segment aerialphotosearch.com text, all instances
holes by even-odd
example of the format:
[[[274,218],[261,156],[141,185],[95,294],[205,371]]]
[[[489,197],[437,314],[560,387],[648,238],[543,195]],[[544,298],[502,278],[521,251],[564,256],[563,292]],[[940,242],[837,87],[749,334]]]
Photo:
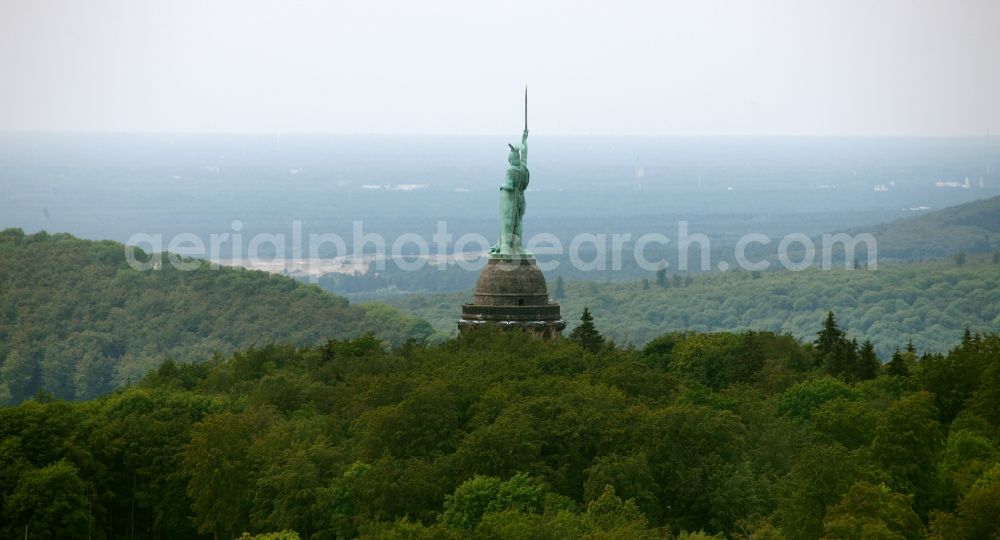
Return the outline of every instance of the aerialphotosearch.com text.
[[[278,269],[292,265],[310,277],[358,268],[381,271],[391,264],[404,271],[417,271],[431,263],[444,271],[450,263],[471,272],[483,268],[492,241],[479,233],[451,234],[445,221],[437,221],[435,232],[429,239],[415,233],[403,233],[390,241],[377,232],[366,231],[362,221],[353,221],[350,243],[341,235],[332,232],[303,234],[302,221],[292,221],[290,234],[262,232],[244,238],[242,221],[233,220],[229,231],[209,234],[207,239],[193,233],[179,233],[168,238],[152,233],[135,233],[126,242],[126,260],[131,267],[141,271],[159,269],[167,265],[182,271],[203,267],[206,258],[214,268],[220,265]],[[792,233],[776,239],[760,233],[746,233],[724,251],[713,251],[711,239],[705,234],[690,231],[688,221],[679,221],[673,238],[657,231],[642,234],[581,232],[565,242],[553,234],[542,232],[523,239],[524,248],[537,257],[540,270],[551,271],[566,263],[581,271],[619,271],[630,257],[640,269],[652,272],[669,267],[677,271],[731,270],[730,260],[745,271],[762,271],[777,266],[797,272],[817,265],[824,270],[835,267],[835,248],[839,256],[836,261],[846,268],[854,268],[858,260],[870,270],[877,269],[877,242],[871,234],[823,234],[817,240],[803,233]],[[662,254],[676,248],[676,266],[667,261]],[[712,261],[713,254],[718,258],[727,260]],[[765,249],[776,244],[776,250]]]

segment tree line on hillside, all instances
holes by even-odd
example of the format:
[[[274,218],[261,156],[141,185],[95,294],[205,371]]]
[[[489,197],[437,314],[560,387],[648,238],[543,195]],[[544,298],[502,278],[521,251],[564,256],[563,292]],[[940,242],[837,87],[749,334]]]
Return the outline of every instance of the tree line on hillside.
[[[86,241],[64,234],[25,234],[17,228],[0,231],[0,404],[17,403],[41,390],[65,399],[88,399],[139,379],[166,359],[188,362],[211,358],[214,353],[228,354],[238,349],[275,341],[306,345],[317,345],[332,337],[344,338],[371,331],[391,345],[427,337],[433,330],[427,323],[382,305],[354,306],[347,301],[291,279],[260,272],[226,268],[213,269],[206,263],[195,263],[196,269],[182,272],[166,264],[160,270],[140,271],[128,267],[122,243]],[[149,256],[139,252],[141,261]]]
[[[849,235],[871,234],[876,240],[878,262],[942,260],[982,256],[1000,259],[1000,197],[992,197],[878,225],[848,230]],[[390,262],[383,270],[372,267],[363,273],[347,274],[330,273],[320,278],[319,285],[326,290],[361,300],[387,300],[404,293],[439,293],[469,290],[474,286],[478,273],[450,264],[443,268],[436,265],[426,265],[416,271],[402,270]],[[666,267],[654,275],[657,283],[669,278],[668,285],[681,285],[694,275],[714,271],[722,261],[736,269],[736,242],[732,226],[723,232],[710,233],[710,266],[703,269],[700,262],[700,245],[694,242],[688,251],[689,271],[675,272],[679,264],[677,244],[647,246],[644,255],[647,261],[663,260]],[[620,267],[612,270],[609,263],[603,268],[587,270],[574,266],[566,254],[540,256],[539,261],[559,263],[557,273],[565,279],[595,281],[634,281],[653,278],[647,268],[631,256],[633,244],[625,241]],[[768,245],[753,243],[746,247],[745,255],[749,261],[768,261],[772,267],[779,267],[776,239]],[[844,269],[846,256],[843,243],[830,244],[830,264]],[[860,242],[854,252],[854,268],[868,268],[868,245]],[[589,262],[599,260],[596,246],[585,244],[580,247],[579,260]],[[822,264],[824,242],[821,235],[811,238],[816,251],[815,268]],[[788,255],[792,261],[801,261],[805,255],[805,246],[796,243],[789,246]],[[621,231],[631,232],[636,239],[649,230],[640,229]],[[606,263],[613,258],[603,249]],[[570,244],[566,236],[563,245]]]
[[[750,272],[734,271],[697,276],[690,280],[678,274],[662,273],[644,281],[605,283],[563,280],[560,288],[558,275],[554,276],[549,291],[560,304],[565,318],[577,318],[585,305],[600,322],[604,334],[618,343],[642,346],[660,335],[674,330],[717,331],[767,330],[809,340],[816,324],[830,308],[836,312],[843,328],[861,343],[870,339],[880,360],[888,362],[896,348],[911,340],[919,350],[944,352],[957,345],[965,328],[984,331],[1000,331],[1000,266],[989,258],[971,257],[960,267],[949,261],[880,264],[877,270],[823,270]],[[456,306],[470,299],[471,292],[430,295],[409,295],[387,300],[390,305],[429,321],[436,329],[436,340],[448,337],[455,332]]]
[[[0,532],[4,537],[213,538],[519,538],[990,539],[1000,530],[1000,335],[969,333],[946,355],[902,349],[890,365],[873,364],[869,347],[848,338],[830,313],[810,344],[773,332],[711,333],[675,332],[652,339],[644,348],[621,347],[605,337],[590,313],[568,337],[542,343],[523,333],[484,328],[433,346],[410,342],[390,350],[372,334],[313,347],[267,344],[201,363],[166,362],[136,385],[87,402],[72,403],[41,397],[0,411]]]

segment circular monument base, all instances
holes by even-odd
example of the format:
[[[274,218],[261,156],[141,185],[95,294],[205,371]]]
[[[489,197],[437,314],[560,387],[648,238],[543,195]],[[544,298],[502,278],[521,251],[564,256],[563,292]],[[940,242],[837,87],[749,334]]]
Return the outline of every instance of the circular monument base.
[[[491,255],[477,282],[474,301],[463,305],[461,319],[458,323],[459,330],[464,332],[486,325],[495,325],[505,329],[520,329],[542,339],[547,339],[558,335],[567,326],[561,317],[559,304],[549,300],[545,279],[533,256],[529,254],[518,254],[513,256]]]

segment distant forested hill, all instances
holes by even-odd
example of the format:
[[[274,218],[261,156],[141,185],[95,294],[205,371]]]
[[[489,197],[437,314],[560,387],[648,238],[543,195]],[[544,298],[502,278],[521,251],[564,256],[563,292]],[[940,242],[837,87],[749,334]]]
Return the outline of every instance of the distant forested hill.
[[[879,257],[906,260],[952,256],[960,252],[975,253],[985,253],[1000,249],[1000,196],[950,207],[923,215],[895,221],[882,225],[851,230],[852,234],[867,232],[873,234],[878,241]]]
[[[353,306],[344,299],[285,277],[231,268],[210,269],[205,263],[193,271],[181,272],[166,264],[162,270],[141,272],[127,266],[123,244],[82,240],[67,234],[25,234],[16,228],[0,232],[0,403],[17,402],[41,389],[66,398],[88,398],[140,377],[167,358],[183,361],[204,361],[216,352],[229,353],[238,348],[277,341],[309,346],[334,338],[354,337],[369,330],[392,345],[430,334],[430,325],[381,305]]]
[[[993,253],[1000,250],[1000,196],[933,211],[883,224],[856,228],[845,231],[852,235],[867,233],[876,237],[879,260],[919,261],[940,258],[952,258],[960,253],[971,254]],[[370,269],[368,273],[360,275],[333,273],[323,276],[318,283],[324,289],[359,300],[377,300],[394,297],[402,293],[464,291],[474,286],[478,273],[451,265],[445,269],[429,265],[417,271],[404,271],[390,264],[383,270]],[[559,261],[559,268],[547,277],[554,279],[557,274],[568,280],[605,281],[623,281],[653,278],[652,272],[640,268],[632,255],[632,245],[626,242],[621,270],[582,270],[574,268],[567,255],[543,256],[539,259]],[[723,235],[710,234],[712,271],[718,262],[726,261],[731,268],[737,266],[735,243],[743,233],[755,232],[751,224],[733,225],[734,229]],[[777,235],[771,234],[772,242],[766,245],[751,244],[746,251],[751,261],[769,260],[774,267],[778,264],[777,247],[783,234],[798,232],[794,227],[807,228],[801,222]],[[672,270],[678,267],[678,251],[675,232],[667,228],[655,232],[666,233],[673,243],[659,250],[648,251],[647,257],[651,260],[663,258]],[[813,240],[817,250],[815,265],[820,266],[822,259],[822,236],[816,235]],[[579,253],[582,261],[594,260],[592,247],[584,245]],[[802,247],[794,243],[789,250],[791,259],[797,261],[802,259]],[[842,249],[836,246],[831,260],[837,265],[843,262]],[[859,260],[865,260],[867,246],[860,243],[855,252]],[[691,271],[702,270],[693,254]],[[623,232],[629,230],[629,218],[622,218]],[[569,240],[563,238],[563,246],[569,246]]]
[[[617,283],[566,281],[562,312],[570,327],[575,326],[584,306],[589,306],[601,331],[619,343],[643,344],[657,336],[670,331],[734,331],[753,329],[787,333],[810,340],[814,337],[816,324],[828,310],[834,311],[851,337],[871,339],[884,359],[911,339],[920,351],[944,352],[956,344],[964,328],[986,331],[1000,331],[1000,265],[987,258],[970,256],[961,267],[951,260],[916,263],[884,263],[877,270],[783,271],[757,273],[731,272],[684,277],[679,274],[668,276],[662,288],[654,279]],[[461,303],[471,299],[471,292],[400,296],[387,302],[431,322],[439,333],[453,334]],[[549,292],[553,294],[555,286],[550,281]]]

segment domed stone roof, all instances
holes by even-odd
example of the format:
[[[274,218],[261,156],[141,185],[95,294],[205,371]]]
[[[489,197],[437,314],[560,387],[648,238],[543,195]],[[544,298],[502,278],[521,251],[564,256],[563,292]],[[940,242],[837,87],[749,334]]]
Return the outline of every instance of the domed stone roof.
[[[534,263],[534,260],[527,259],[515,260],[491,259],[478,278],[475,293],[475,304],[486,306],[536,306],[549,304],[546,284],[543,274]]]

